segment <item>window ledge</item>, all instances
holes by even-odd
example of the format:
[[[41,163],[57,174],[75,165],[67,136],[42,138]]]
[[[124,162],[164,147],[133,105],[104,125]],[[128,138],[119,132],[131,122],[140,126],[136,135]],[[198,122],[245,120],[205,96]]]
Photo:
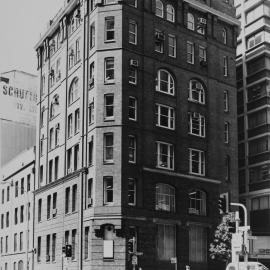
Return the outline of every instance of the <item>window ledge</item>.
[[[106,165],[113,165],[114,163],[114,161],[104,161],[103,164]]]
[[[105,81],[104,84],[106,85],[110,85],[115,84],[115,80],[110,80],[112,81]]]
[[[114,39],[112,40],[105,40],[104,43],[115,43],[117,41]]]

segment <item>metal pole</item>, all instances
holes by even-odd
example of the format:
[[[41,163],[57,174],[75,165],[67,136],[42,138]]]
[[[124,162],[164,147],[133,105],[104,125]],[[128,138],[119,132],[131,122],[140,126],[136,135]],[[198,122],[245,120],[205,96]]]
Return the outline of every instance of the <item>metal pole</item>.
[[[244,260],[246,263],[248,260],[248,252],[246,251],[250,250],[248,248],[248,235],[247,218],[247,210],[245,206],[246,205],[244,205],[240,203],[229,203],[233,206],[237,206],[242,208],[244,212],[244,228],[245,226],[244,235],[244,246],[246,250],[245,249]]]

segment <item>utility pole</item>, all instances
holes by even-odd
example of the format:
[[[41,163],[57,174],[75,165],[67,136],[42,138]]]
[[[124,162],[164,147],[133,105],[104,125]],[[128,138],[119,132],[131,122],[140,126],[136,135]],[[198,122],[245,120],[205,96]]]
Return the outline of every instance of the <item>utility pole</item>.
[[[247,262],[248,260],[249,245],[248,234],[249,229],[250,231],[250,226],[247,225],[247,211],[246,207],[242,204],[238,203],[229,203],[233,206],[237,206],[242,208],[244,212],[244,226],[241,226],[240,228],[239,224],[240,218],[239,220],[239,215],[238,211],[236,212],[238,217],[238,221],[236,221],[236,229],[237,227],[236,233],[243,232],[243,239],[242,241],[244,249],[244,261]]]

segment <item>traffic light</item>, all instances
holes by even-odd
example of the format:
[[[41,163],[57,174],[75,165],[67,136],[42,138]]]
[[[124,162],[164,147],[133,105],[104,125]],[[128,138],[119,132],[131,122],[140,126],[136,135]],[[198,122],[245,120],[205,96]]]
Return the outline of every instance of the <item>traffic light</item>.
[[[225,197],[220,197],[218,201],[218,206],[220,214],[225,214],[227,209],[225,208],[227,208],[226,205],[226,201]]]
[[[66,257],[72,257],[72,246],[70,245],[66,245],[65,249]]]
[[[127,245],[127,249],[129,254],[130,254],[134,253],[134,249],[135,239],[134,237],[130,239],[129,238]]]
[[[224,194],[220,194],[218,202],[219,213],[222,215],[223,214],[229,213],[230,204],[229,203],[229,194],[227,193],[222,193]]]
[[[228,225],[228,229],[229,227],[228,231],[231,233],[236,233],[236,222],[229,222]]]

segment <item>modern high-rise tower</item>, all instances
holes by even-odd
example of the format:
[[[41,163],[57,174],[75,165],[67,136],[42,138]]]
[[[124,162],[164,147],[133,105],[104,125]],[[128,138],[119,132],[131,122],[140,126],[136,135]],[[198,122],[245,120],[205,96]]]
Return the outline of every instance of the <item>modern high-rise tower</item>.
[[[250,256],[255,259],[264,260],[269,266],[270,260],[270,153],[270,137],[269,133],[270,115],[269,107],[270,99],[269,46],[270,35],[269,28],[270,5],[268,1],[259,1],[255,0],[243,1],[235,0],[237,18],[240,19],[242,26],[242,31],[238,39],[237,56],[238,120],[239,160],[239,186],[240,200],[245,203],[248,209],[250,225],[253,235],[257,236],[257,239],[252,241],[251,245]]]
[[[218,199],[220,193],[228,194],[232,200],[237,200],[237,175],[238,171],[237,160],[235,62],[235,53],[238,22],[234,17],[233,1],[171,0],[81,1],[69,0],[50,22],[49,27],[36,46],[38,58],[38,71],[40,83],[40,95],[38,103],[37,162],[34,237],[36,251],[35,269],[67,269],[118,270],[131,269],[133,263],[145,270],[160,269],[173,269],[177,261],[177,269],[185,269],[185,265],[191,265],[191,269],[211,269],[208,257],[208,244],[218,219]],[[138,252],[138,256],[131,259],[133,252]]]

